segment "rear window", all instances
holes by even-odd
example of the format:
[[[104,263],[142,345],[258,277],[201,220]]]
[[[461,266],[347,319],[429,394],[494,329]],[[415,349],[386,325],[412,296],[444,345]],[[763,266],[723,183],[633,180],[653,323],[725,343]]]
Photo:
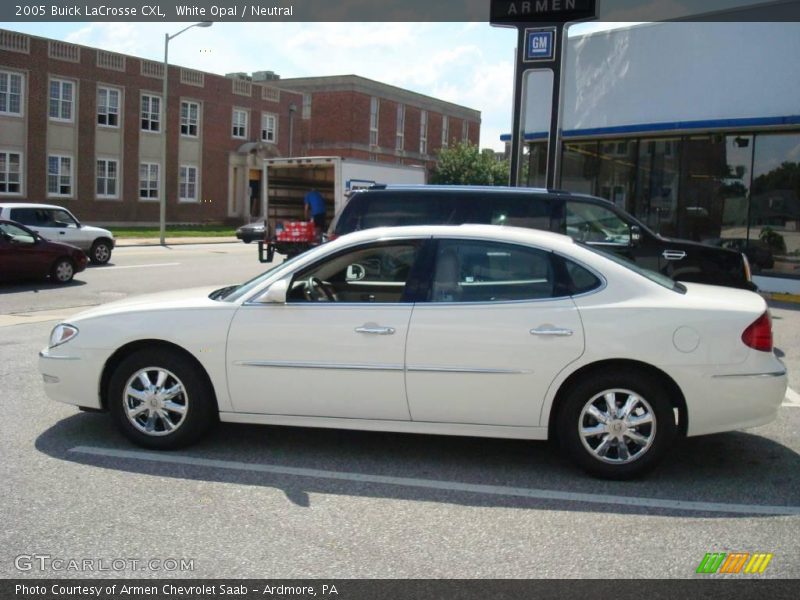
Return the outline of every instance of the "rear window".
[[[614,253],[601,250],[596,247],[586,244],[580,243],[581,246],[614,262],[636,273],[645,278],[666,288],[681,294],[685,294],[687,290],[683,285],[658,272],[643,268],[628,260]]]

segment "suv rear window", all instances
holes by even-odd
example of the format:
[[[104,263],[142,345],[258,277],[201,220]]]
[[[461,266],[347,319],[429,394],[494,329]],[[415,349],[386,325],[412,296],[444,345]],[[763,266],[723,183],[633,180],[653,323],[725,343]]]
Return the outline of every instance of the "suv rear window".
[[[363,192],[355,195],[344,210],[335,228],[335,234],[342,235],[359,230],[387,226],[420,225],[435,225],[451,223],[453,216],[452,203],[440,195],[381,194],[371,194]]]

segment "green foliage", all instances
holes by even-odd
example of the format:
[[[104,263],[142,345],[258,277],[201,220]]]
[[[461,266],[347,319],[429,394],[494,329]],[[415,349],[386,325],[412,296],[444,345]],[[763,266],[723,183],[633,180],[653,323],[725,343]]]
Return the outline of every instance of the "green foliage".
[[[782,235],[767,226],[760,233],[760,239],[768,245],[772,251],[778,254],[786,254],[786,246],[785,241]]]
[[[480,151],[476,145],[467,142],[441,149],[437,155],[438,163],[431,177],[431,183],[442,185],[446,184],[455,185],[507,185],[509,176],[509,165],[507,161],[497,161],[491,148]]]

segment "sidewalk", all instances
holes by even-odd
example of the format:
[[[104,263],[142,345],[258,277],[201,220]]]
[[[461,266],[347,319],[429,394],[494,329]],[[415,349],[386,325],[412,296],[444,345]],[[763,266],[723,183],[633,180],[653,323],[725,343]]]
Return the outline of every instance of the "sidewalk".
[[[171,237],[167,236],[165,240],[167,246],[193,244],[210,244],[233,243],[243,243],[233,236],[215,237]],[[116,247],[141,246],[160,246],[159,237],[152,237],[148,238],[116,238]]]

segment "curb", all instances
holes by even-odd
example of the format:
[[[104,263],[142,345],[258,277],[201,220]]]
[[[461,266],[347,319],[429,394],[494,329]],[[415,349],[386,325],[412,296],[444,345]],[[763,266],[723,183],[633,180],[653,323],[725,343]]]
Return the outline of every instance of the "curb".
[[[761,295],[767,300],[783,303],[796,304],[800,304],[800,295],[796,294],[780,293],[762,292]]]

